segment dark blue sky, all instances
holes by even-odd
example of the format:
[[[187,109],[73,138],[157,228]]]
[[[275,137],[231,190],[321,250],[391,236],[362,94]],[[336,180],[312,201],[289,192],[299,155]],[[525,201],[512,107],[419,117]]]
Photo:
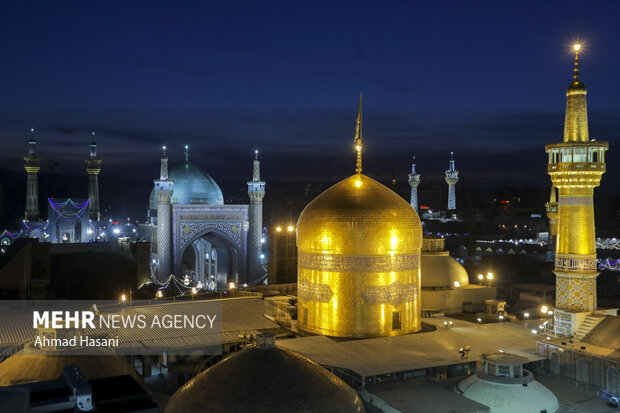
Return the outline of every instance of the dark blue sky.
[[[354,159],[351,146],[358,94],[364,92],[365,167],[368,172],[407,174],[412,153],[423,176],[438,176],[446,169],[450,150],[456,151],[457,165],[470,184],[547,184],[544,144],[562,140],[565,91],[572,77],[571,41],[579,37],[583,42],[582,79],[588,88],[591,137],[612,142],[603,187],[610,191],[620,189],[620,168],[615,168],[617,133],[620,129],[620,24],[619,2],[463,2],[220,2],[0,1],[0,159],[5,167],[19,171],[27,147],[28,129],[34,126],[44,164],[54,158],[63,173],[80,173],[92,130],[96,131],[105,174],[128,175],[151,179],[157,174],[159,146],[168,144],[173,162],[182,160],[182,144],[191,145],[191,159],[218,180],[249,178],[252,149],[261,148],[266,179],[342,178],[354,172]]]

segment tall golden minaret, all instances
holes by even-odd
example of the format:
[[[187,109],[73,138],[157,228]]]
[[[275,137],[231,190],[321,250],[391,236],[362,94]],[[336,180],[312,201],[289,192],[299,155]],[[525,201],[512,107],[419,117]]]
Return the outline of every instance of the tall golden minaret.
[[[576,313],[592,312],[597,306],[596,278],[598,275],[596,258],[593,189],[599,185],[602,176],[606,169],[605,160],[605,152],[608,148],[608,142],[590,141],[588,132],[586,98],[587,89],[579,79],[579,54],[582,46],[576,43],[573,47],[575,55],[574,80],[569,86],[566,93],[567,99],[563,142],[545,146],[548,157],[548,170],[553,186],[558,189],[558,214],[559,218],[555,254],[556,294],[556,332],[563,334],[573,334],[577,326]]]

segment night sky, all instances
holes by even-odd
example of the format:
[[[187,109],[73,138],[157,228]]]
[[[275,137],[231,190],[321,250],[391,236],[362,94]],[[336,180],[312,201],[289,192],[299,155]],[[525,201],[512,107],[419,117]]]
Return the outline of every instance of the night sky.
[[[30,129],[34,126],[44,172],[54,160],[60,173],[82,175],[91,131],[95,131],[105,176],[135,176],[147,183],[158,174],[159,146],[167,143],[172,164],[182,161],[182,145],[190,144],[191,160],[218,180],[238,180],[242,190],[251,174],[252,151],[259,147],[266,181],[340,179],[354,173],[352,142],[359,93],[364,92],[365,172],[405,178],[414,153],[422,178],[442,175],[448,165],[449,151],[455,151],[457,168],[470,186],[547,185],[545,144],[562,141],[566,88],[572,79],[571,42],[578,38],[583,42],[582,79],[587,87],[591,138],[611,141],[607,170],[601,190],[611,192],[620,189],[620,168],[615,149],[620,128],[620,23],[619,2],[484,2],[344,2],[110,2],[48,2],[0,1],[0,168],[21,172]]]

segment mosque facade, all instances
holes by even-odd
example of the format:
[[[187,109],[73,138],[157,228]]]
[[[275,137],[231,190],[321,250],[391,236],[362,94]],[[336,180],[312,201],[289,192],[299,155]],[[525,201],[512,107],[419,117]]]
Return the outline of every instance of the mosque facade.
[[[262,263],[261,253],[262,237],[262,202],[265,192],[265,182],[260,180],[260,162],[256,156],[253,162],[253,177],[248,183],[249,205],[224,204],[224,198],[221,190],[213,178],[189,161],[189,153],[186,145],[184,162],[168,171],[168,159],[165,147],[160,162],[160,177],[155,182],[149,201],[149,211],[150,223],[147,227],[148,237],[153,242],[152,259],[156,267],[154,271],[159,281],[165,281],[172,273],[177,277],[186,276],[196,283],[200,283],[210,289],[226,289],[231,283],[252,285],[264,281],[266,271]]]

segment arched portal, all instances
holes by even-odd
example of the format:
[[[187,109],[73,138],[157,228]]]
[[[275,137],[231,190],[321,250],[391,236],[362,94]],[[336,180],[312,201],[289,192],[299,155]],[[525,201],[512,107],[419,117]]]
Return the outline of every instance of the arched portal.
[[[550,369],[551,373],[559,375],[560,373],[560,360],[559,356],[556,352],[552,352],[550,356]]]
[[[580,382],[588,384],[589,382],[589,368],[588,363],[586,360],[582,359],[578,361],[577,366],[577,371],[576,380]]]
[[[200,282],[207,288],[220,290],[227,289],[231,282],[238,283],[239,273],[239,266],[238,253],[237,249],[232,242],[223,235],[216,231],[211,230],[193,239],[183,250],[181,256],[181,267],[183,275],[188,275],[196,282]]]

